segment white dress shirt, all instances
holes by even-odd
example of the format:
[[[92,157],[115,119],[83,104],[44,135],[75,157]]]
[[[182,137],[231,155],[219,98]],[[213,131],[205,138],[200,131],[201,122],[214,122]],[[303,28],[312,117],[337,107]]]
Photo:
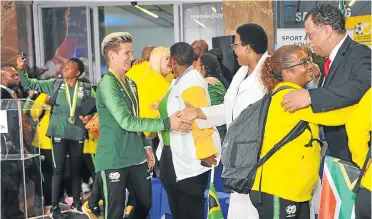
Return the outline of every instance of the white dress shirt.
[[[331,53],[330,52],[329,58],[331,62],[330,66],[331,66],[340,48],[344,42],[348,35],[346,34],[344,38],[335,46]]]

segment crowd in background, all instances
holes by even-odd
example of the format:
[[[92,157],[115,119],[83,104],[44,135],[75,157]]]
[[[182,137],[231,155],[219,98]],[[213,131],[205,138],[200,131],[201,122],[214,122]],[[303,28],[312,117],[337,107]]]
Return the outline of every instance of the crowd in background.
[[[88,215],[91,219],[102,215],[110,219],[129,218],[146,219],[152,206],[151,175],[159,176],[167,194],[172,216],[176,219],[204,218],[205,191],[208,187],[211,168],[218,165],[225,165],[222,177],[231,176],[232,172],[247,175],[243,169],[225,164],[220,152],[230,145],[223,141],[229,134],[230,125],[239,122],[244,111],[269,94],[271,99],[267,112],[258,159],[262,158],[300,122],[305,121],[308,129],[285,145],[261,166],[259,166],[249,193],[231,190],[228,219],[247,218],[311,218],[310,203],[319,180],[322,157],[322,141],[326,142],[331,156],[356,164],[361,170],[361,183],[356,195],[355,213],[357,219],[371,218],[370,139],[371,106],[370,102],[371,70],[371,49],[352,40],[346,33],[344,16],[339,9],[329,4],[320,4],[306,14],[305,27],[309,47],[290,45],[280,47],[272,54],[268,54],[268,39],[265,31],[261,26],[251,23],[238,26],[231,46],[241,67],[236,73],[232,73],[223,63],[223,53],[219,48],[210,49],[204,40],[197,40],[190,45],[183,42],[174,43],[170,48],[150,46],[144,47],[141,58],[134,60],[132,45],[136,39],[126,32],[109,33],[101,43],[101,52],[107,61],[108,69],[96,88],[83,78],[84,65],[81,60],[71,57],[64,64],[59,78],[41,79],[44,69],[32,73],[21,56],[17,58],[17,66],[3,64],[1,68],[1,100],[27,98],[26,103],[33,105],[26,112],[30,120],[24,122],[35,129],[25,147],[28,153],[39,147],[42,157],[41,172],[28,175],[43,191],[35,190],[35,205],[42,206],[51,218],[62,218],[61,204],[69,205],[72,212]],[[19,200],[15,196],[21,189],[13,183],[21,181],[21,171],[15,161],[1,164],[2,202],[2,218],[23,218],[23,212],[19,210]],[[2,155],[20,147],[17,125],[13,131],[1,135]],[[325,57],[324,63],[313,63],[314,54]],[[248,155],[240,148],[236,156],[246,160]],[[17,121],[17,115],[8,115],[8,122]],[[41,173],[44,181],[38,180]],[[35,112],[32,107],[41,109]]]

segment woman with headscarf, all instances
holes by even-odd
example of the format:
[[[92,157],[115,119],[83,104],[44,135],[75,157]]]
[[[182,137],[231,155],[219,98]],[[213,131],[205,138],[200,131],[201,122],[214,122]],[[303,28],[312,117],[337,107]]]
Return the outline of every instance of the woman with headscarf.
[[[157,150],[161,153],[160,165],[161,181],[167,193],[170,207],[173,219],[190,219],[203,218],[205,201],[204,193],[208,185],[209,170],[212,165],[216,165],[221,146],[218,131],[214,128],[201,129],[193,122],[190,133],[183,133],[175,131],[161,131],[162,143]],[[165,118],[173,113],[184,109],[187,103],[195,107],[206,107],[210,105],[207,84],[202,76],[192,67],[194,55],[193,47],[186,43],[180,42],[173,45],[170,49],[171,59],[169,63],[176,77],[171,86],[168,90],[159,104],[159,110],[161,118]]]

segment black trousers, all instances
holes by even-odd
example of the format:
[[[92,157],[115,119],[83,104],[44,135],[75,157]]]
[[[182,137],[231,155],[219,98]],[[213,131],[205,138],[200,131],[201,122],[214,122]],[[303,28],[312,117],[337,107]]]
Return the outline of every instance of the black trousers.
[[[91,210],[92,209],[99,206],[98,204],[101,199],[103,199],[103,184],[100,171],[95,176],[92,191],[92,195],[89,199],[88,202],[88,206]]]
[[[95,168],[94,166],[95,154],[83,154],[82,172],[82,178],[83,182],[88,183],[89,183],[89,178],[92,177],[92,179],[95,179]]]
[[[65,164],[66,158],[66,153],[70,153],[70,164],[72,183],[72,194],[75,201],[80,199],[81,173],[81,169],[83,149],[83,141],[77,141],[65,139],[57,138],[53,137],[52,140],[52,152],[53,156],[54,170],[52,180],[52,205],[57,206],[59,202],[62,181],[64,173]]]
[[[165,189],[167,193],[168,199],[169,204],[173,219],[200,219],[204,218],[204,208],[206,199],[204,195],[205,190],[207,189],[209,177],[209,171],[201,174],[197,176],[189,178],[176,182],[176,177],[172,157],[171,148],[168,146],[164,146],[161,157],[160,162],[160,178]]]
[[[261,204],[258,203],[259,192],[255,191],[251,191],[250,196],[252,203],[258,211],[260,219],[270,219],[274,218],[274,214],[278,219],[289,219],[287,218],[296,219],[310,219],[310,209],[309,202],[296,202],[288,200],[262,192],[261,195]]]
[[[23,184],[22,179],[22,172],[21,167],[22,165],[20,161],[1,161],[1,213],[0,218],[9,219],[17,218],[14,216],[19,215],[20,210],[19,209],[19,193],[21,184]]]
[[[41,169],[43,176],[44,181],[42,186],[44,199],[45,203],[45,206],[50,206],[52,203],[52,197],[51,193],[52,189],[52,185],[53,167],[53,161],[52,150],[46,149],[40,149],[41,157],[42,155],[41,162]]]
[[[364,188],[360,188],[356,196],[355,205],[355,209],[356,219],[371,219],[371,191],[368,190]]]
[[[105,170],[100,172],[101,176],[105,209],[105,218],[114,219],[122,219],[124,215],[125,204],[126,194],[126,188],[129,187],[133,190],[131,192],[135,200],[135,209],[134,213],[133,218],[140,219],[146,219],[148,215],[151,208],[152,200],[152,192],[151,181],[148,170],[147,163],[120,169]]]

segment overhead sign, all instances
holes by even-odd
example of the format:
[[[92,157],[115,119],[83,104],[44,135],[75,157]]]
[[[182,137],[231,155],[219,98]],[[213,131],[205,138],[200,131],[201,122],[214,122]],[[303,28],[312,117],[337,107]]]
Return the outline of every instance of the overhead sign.
[[[365,16],[360,16],[350,17],[346,19],[346,28],[355,30],[354,31],[354,40],[359,43],[364,44],[370,47],[372,47],[372,34],[371,15],[363,15]]]
[[[278,48],[284,45],[297,45],[301,46],[302,45],[306,45],[307,43],[306,33],[304,28],[283,28],[281,29],[277,29],[277,35],[276,33],[277,39],[277,48]],[[347,30],[348,35],[353,39],[354,39],[354,31],[352,30]]]

